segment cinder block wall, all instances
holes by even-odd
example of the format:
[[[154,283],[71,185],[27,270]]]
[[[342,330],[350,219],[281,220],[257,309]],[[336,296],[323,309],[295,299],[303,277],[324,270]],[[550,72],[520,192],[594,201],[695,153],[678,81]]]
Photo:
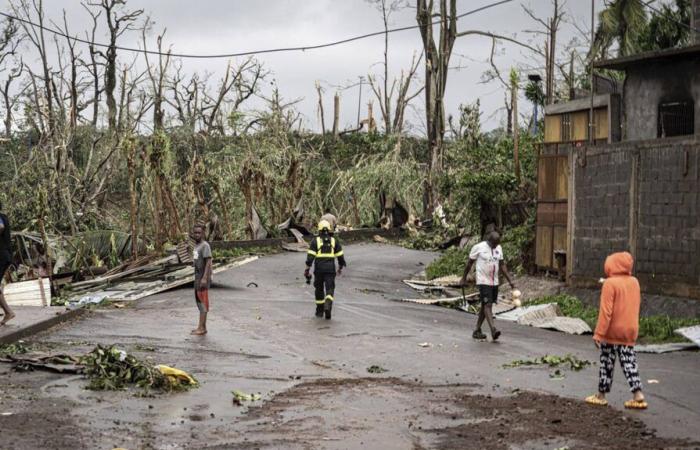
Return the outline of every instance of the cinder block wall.
[[[572,254],[570,278],[573,285],[592,285],[603,275],[603,265],[606,255],[616,251],[629,251],[635,255],[635,272],[647,292],[682,296],[700,299],[700,144],[692,140],[665,139],[643,142],[614,144],[575,149],[572,172],[573,192]]]

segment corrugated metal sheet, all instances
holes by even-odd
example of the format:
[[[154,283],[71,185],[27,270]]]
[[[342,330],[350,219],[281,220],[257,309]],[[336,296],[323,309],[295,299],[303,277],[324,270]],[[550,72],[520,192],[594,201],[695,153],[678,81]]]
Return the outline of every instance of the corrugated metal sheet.
[[[529,325],[537,328],[550,329],[572,334],[578,335],[592,333],[592,331],[588,324],[581,319],[577,318],[560,316],[556,317],[546,317],[535,319],[530,321]]]
[[[697,345],[700,346],[700,325],[696,326],[681,328],[674,331],[674,332],[692,341]]]

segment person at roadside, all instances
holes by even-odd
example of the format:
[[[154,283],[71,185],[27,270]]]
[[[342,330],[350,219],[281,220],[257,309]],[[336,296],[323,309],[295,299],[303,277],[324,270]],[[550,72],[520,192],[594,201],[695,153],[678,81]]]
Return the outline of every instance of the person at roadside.
[[[192,236],[195,241],[193,253],[193,261],[195,273],[195,279],[194,284],[196,305],[199,311],[199,320],[198,327],[190,333],[193,335],[205,335],[207,331],[206,323],[209,310],[209,291],[212,275],[212,253],[209,243],[204,240],[204,228],[199,225],[195,225],[192,232]]]
[[[325,316],[326,320],[331,320],[332,307],[334,300],[335,283],[336,275],[340,276],[346,264],[342,247],[338,239],[332,236],[330,223],[321,220],[318,225],[318,235],[311,240],[310,247],[308,251],[304,276],[309,280],[312,265],[314,268],[314,281],[316,310],[314,315],[319,318]],[[338,266],[336,271],[336,258],[338,262]]]
[[[324,213],[321,217],[319,221],[319,222],[324,221],[328,222],[331,228],[330,233],[331,231],[331,234],[335,233],[337,225],[337,220],[336,216],[332,214],[331,210],[328,207],[324,209]]]
[[[0,326],[7,324],[11,320],[15,317],[15,314],[6,302],[2,289],[2,282],[8,269],[12,262],[11,239],[11,232],[9,219],[2,211],[2,204],[0,204],[0,308],[3,312],[3,318],[0,322]]]
[[[481,305],[477,321],[476,329],[471,336],[475,339],[482,340],[488,338],[481,330],[484,320],[488,323],[493,341],[497,341],[502,333],[495,327],[492,308],[498,299],[499,283],[499,275],[501,271],[513,290],[515,287],[504,260],[503,250],[500,244],[500,234],[495,231],[487,232],[486,240],[474,245],[471,249],[461,282],[463,286],[467,284],[467,278],[474,264],[476,268],[476,284],[479,291],[479,297]]]
[[[616,358],[619,358],[621,367],[634,397],[623,404],[627,409],[646,409],[648,405],[643,394],[636,355],[634,348],[638,335],[641,298],[639,281],[632,275],[633,257],[629,252],[618,252],[607,257],[604,266],[605,273],[607,277],[603,283],[600,299],[598,320],[593,339],[597,348],[601,350],[600,359],[598,393],[585,398],[586,403],[605,407],[608,403],[606,396],[611,389]]]

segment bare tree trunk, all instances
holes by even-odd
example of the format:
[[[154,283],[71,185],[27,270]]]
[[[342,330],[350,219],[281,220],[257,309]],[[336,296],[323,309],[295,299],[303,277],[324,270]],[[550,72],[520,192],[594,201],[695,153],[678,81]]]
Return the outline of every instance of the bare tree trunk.
[[[428,214],[432,212],[439,202],[438,179],[442,172],[443,157],[442,153],[445,128],[444,96],[452,48],[457,35],[457,11],[456,0],[449,0],[449,10],[447,0],[440,0],[440,7],[439,11],[440,23],[439,46],[436,45],[433,30],[433,0],[417,0],[417,21],[421,32],[425,57],[425,82],[426,116],[427,133],[430,156],[428,178]]]
[[[318,103],[320,122],[322,135],[325,135],[326,132],[323,102],[322,90],[319,82],[316,82],[316,88],[318,95]]]
[[[511,75],[512,81],[512,90],[511,94],[513,125],[513,141],[514,149],[513,151],[515,174],[516,179],[519,186],[521,179],[521,175],[519,155],[519,136],[518,113],[518,83],[517,74],[514,78],[513,74]]]
[[[333,130],[333,134],[334,138],[338,138],[339,134],[339,126],[340,104],[340,97],[337,92],[334,97],[334,113]]]
[[[115,96],[115,91],[117,84],[117,44],[118,40],[124,33],[132,28],[132,24],[143,12],[143,10],[137,10],[129,12],[121,12],[116,10],[127,3],[123,0],[101,0],[98,2],[88,2],[88,5],[98,7],[104,11],[107,24],[109,31],[109,42],[108,47],[104,56],[105,62],[105,71],[104,75],[105,81],[105,92],[108,111],[108,125],[110,130],[116,130],[117,124],[117,104]]]

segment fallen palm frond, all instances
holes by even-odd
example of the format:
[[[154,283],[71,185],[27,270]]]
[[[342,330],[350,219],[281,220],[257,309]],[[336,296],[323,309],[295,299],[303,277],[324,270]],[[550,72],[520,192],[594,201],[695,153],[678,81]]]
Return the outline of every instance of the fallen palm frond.
[[[80,363],[84,368],[84,373],[91,380],[87,388],[93,390],[119,390],[126,389],[131,384],[147,390],[156,390],[166,392],[187,390],[198,385],[197,381],[191,378],[169,376],[158,367],[141,360],[113,346],[105,347],[98,345],[88,354],[80,359]]]

